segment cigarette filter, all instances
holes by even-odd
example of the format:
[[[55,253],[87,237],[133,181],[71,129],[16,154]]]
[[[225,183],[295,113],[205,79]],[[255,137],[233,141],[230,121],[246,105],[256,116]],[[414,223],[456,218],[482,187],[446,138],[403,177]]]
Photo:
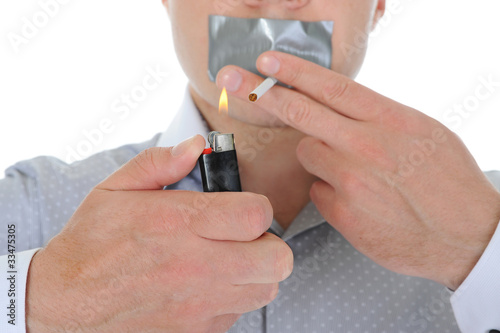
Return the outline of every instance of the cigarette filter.
[[[208,139],[211,148],[206,148],[198,160],[200,168],[203,187],[204,192],[241,192],[241,186],[236,152],[233,134],[222,134],[219,132],[209,132]]]

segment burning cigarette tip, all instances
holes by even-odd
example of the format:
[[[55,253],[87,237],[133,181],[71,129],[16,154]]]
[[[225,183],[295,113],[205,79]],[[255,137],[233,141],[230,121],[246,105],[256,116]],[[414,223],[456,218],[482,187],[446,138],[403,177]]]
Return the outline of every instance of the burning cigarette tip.
[[[270,77],[268,77],[253,91],[249,94],[249,101],[254,102],[261,98],[264,94],[274,86],[278,81],[277,79]]]

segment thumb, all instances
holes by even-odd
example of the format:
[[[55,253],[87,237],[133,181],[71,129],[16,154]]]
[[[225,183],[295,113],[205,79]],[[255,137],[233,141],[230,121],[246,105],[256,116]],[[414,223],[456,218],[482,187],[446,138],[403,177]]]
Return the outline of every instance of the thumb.
[[[201,135],[196,135],[184,141],[173,147],[164,148],[162,147],[157,147],[144,150],[97,186],[96,189],[116,191],[125,190],[153,190],[162,189],[164,185],[169,185],[180,180],[189,174],[194,167],[205,146],[205,141]]]

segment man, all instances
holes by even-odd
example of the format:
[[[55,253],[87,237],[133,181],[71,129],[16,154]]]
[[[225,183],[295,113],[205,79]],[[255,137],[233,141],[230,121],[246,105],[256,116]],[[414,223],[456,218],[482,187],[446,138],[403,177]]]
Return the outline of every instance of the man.
[[[353,43],[360,30],[368,33],[384,12],[385,0],[241,0],[224,7],[226,16],[246,18],[262,17],[305,21],[334,20],[332,70],[283,53],[266,51],[256,62],[260,72],[296,89],[275,87],[254,104],[247,102],[248,93],[263,79],[235,65],[220,70],[215,84],[207,78],[208,40],[207,15],[218,14],[218,1],[170,0],[165,2],[172,24],[177,55],[189,80],[189,91],[181,111],[167,132],[143,144],[125,146],[68,166],[51,159],[36,159],[13,166],[1,184],[1,207],[9,234],[16,234],[17,250],[35,249],[15,256],[18,298],[5,298],[5,305],[13,300],[16,326],[2,322],[4,329],[34,332],[334,332],[452,332],[484,332],[500,328],[498,312],[500,238],[497,228],[500,217],[500,194],[485,177],[459,139],[444,126],[417,111],[379,95],[351,81],[361,66],[366,46]],[[198,193],[200,186],[196,161],[205,144],[199,135],[178,144],[189,135],[205,134],[210,130],[235,133],[240,148],[239,161],[243,193]],[[221,87],[225,86],[232,97],[230,116],[218,115],[217,106]],[[348,57],[337,49],[346,42],[359,48]],[[491,174],[490,178],[500,186],[499,174]],[[101,180],[127,161],[131,160],[105,180]],[[171,191],[161,191],[163,185],[170,185]],[[264,232],[269,228],[280,237]]]

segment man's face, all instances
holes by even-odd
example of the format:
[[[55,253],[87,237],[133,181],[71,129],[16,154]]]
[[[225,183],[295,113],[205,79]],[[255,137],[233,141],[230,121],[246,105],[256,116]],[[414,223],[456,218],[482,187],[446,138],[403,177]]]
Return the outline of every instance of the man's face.
[[[367,37],[375,23],[382,16],[385,5],[385,0],[164,0],[171,20],[174,44],[179,61],[195,93],[206,102],[217,109],[220,92],[215,83],[210,81],[207,74],[208,64],[208,15],[220,15],[244,18],[265,18],[310,21],[330,20],[335,22],[332,38],[332,69],[353,78],[357,73],[363,61],[366,50]],[[241,101],[230,101],[232,110],[245,110],[251,107]],[[251,116],[242,120],[252,123]]]

